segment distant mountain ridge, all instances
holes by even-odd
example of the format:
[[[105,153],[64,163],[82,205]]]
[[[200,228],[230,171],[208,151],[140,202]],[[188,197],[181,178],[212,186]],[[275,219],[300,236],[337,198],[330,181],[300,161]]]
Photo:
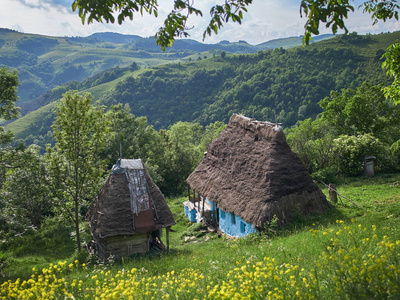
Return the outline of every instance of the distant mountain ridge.
[[[216,55],[223,51],[236,54],[254,53],[261,50],[281,47],[285,49],[301,45],[301,37],[275,40],[257,45],[251,45],[244,41],[232,42],[225,41],[215,44],[207,44],[188,39],[179,39],[169,48],[164,52],[156,45],[154,37],[145,38],[135,35],[127,35],[109,32],[96,33],[86,37],[55,37],[33,34],[27,34],[4,28],[0,28],[0,66],[18,69],[21,83],[19,90],[21,104],[31,101],[52,88],[70,81],[81,81],[100,72],[117,66],[126,67],[134,63],[142,67],[179,61],[183,62],[200,57]]]
[[[35,100],[23,105],[28,113],[23,117],[8,124],[7,128],[13,131],[19,141],[34,142],[43,145],[51,141],[51,125],[54,119],[53,109],[64,92],[71,90],[90,92],[95,100],[108,107],[118,103],[129,105],[134,116],[146,116],[149,123],[157,129],[167,128],[179,121],[199,122],[203,126],[219,120],[226,122],[233,113],[238,113],[261,120],[283,123],[284,128],[290,127],[298,121],[315,116],[322,111],[317,103],[332,92],[346,88],[356,88],[366,81],[371,84],[390,83],[381,66],[383,53],[393,41],[400,38],[400,32],[384,34],[362,36],[355,33],[324,40],[306,47],[297,47],[286,50],[282,47],[261,51],[251,54],[239,54],[229,55],[222,52],[205,58],[207,52],[193,54],[185,61],[176,59],[170,63],[156,66],[138,68],[136,63],[126,67],[115,67],[101,72],[81,82],[73,81],[53,89]],[[121,46],[134,47],[132,43]],[[173,53],[164,53],[164,55],[176,55]]]
[[[108,42],[118,44],[128,44],[137,40],[141,39],[143,38],[137,35],[129,35],[116,33],[110,32],[102,32],[100,33],[95,33],[89,36],[97,39],[104,42]]]

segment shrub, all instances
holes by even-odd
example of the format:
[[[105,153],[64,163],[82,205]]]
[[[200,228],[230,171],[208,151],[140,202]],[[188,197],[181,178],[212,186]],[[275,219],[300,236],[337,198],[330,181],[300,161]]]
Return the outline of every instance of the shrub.
[[[370,134],[361,134],[363,135],[352,136],[342,135],[334,140],[334,150],[335,156],[334,166],[341,174],[353,176],[361,174],[363,170],[363,161],[366,156],[373,155],[377,157],[375,163],[377,170],[384,170],[389,168],[392,163],[390,157],[387,156],[387,149],[383,143],[378,139]]]
[[[321,170],[315,171],[317,172],[312,173],[312,178],[317,182],[321,182],[328,183],[335,182],[336,178],[336,170],[332,167],[328,167]]]
[[[397,141],[391,145],[390,150],[390,152],[393,158],[393,165],[395,170],[400,170],[400,140]]]

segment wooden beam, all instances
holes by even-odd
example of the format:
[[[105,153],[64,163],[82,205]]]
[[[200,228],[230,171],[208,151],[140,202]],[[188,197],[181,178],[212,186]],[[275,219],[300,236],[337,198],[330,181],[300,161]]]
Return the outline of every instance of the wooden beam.
[[[205,208],[204,209],[205,204],[205,200],[203,196],[202,207],[202,216],[204,216],[204,212]]]
[[[170,227],[166,227],[166,242],[167,246],[166,247],[167,251],[169,251],[169,237]]]
[[[332,183],[330,183],[328,187],[329,196],[330,198],[332,203],[336,204],[338,202],[337,197],[336,189],[336,185]]]

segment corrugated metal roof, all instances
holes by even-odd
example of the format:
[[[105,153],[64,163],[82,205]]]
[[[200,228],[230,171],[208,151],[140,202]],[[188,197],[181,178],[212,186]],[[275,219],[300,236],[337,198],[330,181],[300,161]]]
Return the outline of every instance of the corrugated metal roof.
[[[125,172],[125,170],[143,170],[144,168],[143,164],[141,159],[119,159],[116,164],[112,167],[112,171],[110,171],[114,174],[120,174]]]

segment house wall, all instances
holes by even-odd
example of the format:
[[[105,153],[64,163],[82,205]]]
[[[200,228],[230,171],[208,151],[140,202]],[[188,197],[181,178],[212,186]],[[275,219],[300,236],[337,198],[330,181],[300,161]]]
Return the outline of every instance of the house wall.
[[[211,209],[211,211],[216,211],[217,209],[217,207],[215,203],[207,198],[206,197],[206,202],[210,205]]]
[[[149,239],[150,237],[148,233],[142,234],[135,234],[131,236],[126,236],[110,237],[105,240],[105,257],[102,259],[107,259],[111,256],[118,257],[127,257],[136,254],[143,254],[149,251]]]
[[[188,201],[184,202],[184,212],[189,221],[194,223],[197,222],[202,222],[206,224],[206,225],[215,224],[217,217],[217,211],[215,203],[211,201],[200,196],[202,201],[196,202],[196,207],[192,202]],[[204,204],[204,209],[203,207]]]
[[[214,225],[216,224],[218,220],[216,219],[218,218],[217,213],[217,207],[215,203],[211,201],[207,198],[205,200],[208,206],[210,207],[209,212],[208,219],[209,223]]]
[[[205,200],[209,207],[205,212],[205,218],[211,223],[215,223],[215,220],[218,218],[219,227],[221,231],[231,236],[236,237],[243,237],[251,233],[257,233],[258,231],[254,228],[252,224],[246,222],[238,216],[227,212],[217,207],[215,203],[207,198]],[[185,214],[191,222],[198,222],[199,218],[197,210],[191,202],[189,201],[184,203],[184,210]]]
[[[190,222],[197,222],[196,218],[197,210],[194,208],[190,208],[185,202],[184,205],[184,210],[185,214],[188,218]]]
[[[225,233],[231,236],[236,237],[243,237],[251,233],[257,233],[257,229],[253,228],[252,224],[246,222],[238,216],[233,214],[234,213],[229,213],[221,209],[219,209],[219,228]]]

